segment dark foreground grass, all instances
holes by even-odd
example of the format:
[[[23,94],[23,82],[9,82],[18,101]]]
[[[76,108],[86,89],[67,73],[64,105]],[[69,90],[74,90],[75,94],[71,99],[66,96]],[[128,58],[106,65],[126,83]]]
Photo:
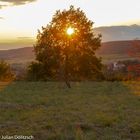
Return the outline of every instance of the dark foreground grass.
[[[33,135],[35,140],[140,140],[140,96],[133,94],[133,90],[129,89],[128,85],[120,82],[90,82],[72,83],[72,89],[68,89],[62,84],[57,83],[33,82],[16,82],[18,83],[13,83],[4,89],[0,93],[0,135]]]

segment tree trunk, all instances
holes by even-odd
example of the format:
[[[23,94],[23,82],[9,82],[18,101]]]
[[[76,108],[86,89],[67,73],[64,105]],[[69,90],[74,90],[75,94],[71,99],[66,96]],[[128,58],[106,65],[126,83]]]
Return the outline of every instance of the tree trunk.
[[[65,70],[64,74],[65,82],[68,88],[71,88],[71,85],[70,84],[68,74],[69,76],[68,69],[68,53],[66,51],[65,62]]]

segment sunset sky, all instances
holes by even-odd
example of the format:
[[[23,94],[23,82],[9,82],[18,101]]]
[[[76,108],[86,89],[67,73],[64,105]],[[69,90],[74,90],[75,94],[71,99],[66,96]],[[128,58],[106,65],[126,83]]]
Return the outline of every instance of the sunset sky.
[[[35,37],[37,33],[37,29],[40,29],[42,25],[43,26],[47,25],[51,19],[56,10],[60,9],[62,10],[64,9],[68,9],[70,5],[74,5],[76,7],[80,7],[86,14],[89,19],[95,22],[95,27],[101,26],[120,25],[140,24],[140,10],[139,6],[140,4],[140,0],[0,0],[0,42],[3,42],[4,40],[21,39],[28,39],[33,38]]]

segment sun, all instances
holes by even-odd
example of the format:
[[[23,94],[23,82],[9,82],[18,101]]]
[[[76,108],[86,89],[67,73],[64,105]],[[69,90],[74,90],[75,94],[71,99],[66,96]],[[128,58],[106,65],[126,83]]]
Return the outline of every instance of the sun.
[[[66,30],[66,32],[70,37],[74,32],[74,28],[70,27]]]

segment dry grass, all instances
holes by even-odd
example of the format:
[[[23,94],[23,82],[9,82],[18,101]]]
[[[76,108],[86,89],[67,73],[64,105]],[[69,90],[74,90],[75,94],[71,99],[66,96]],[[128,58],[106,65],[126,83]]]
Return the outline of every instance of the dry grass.
[[[0,92],[2,90],[10,84],[12,82],[8,81],[10,82],[0,82]]]
[[[110,82],[90,82],[72,83],[72,89],[67,89],[62,83],[61,87],[60,84],[53,82],[18,82],[16,83],[12,83],[7,87],[1,91],[0,96],[0,109],[1,113],[0,118],[0,135],[6,134],[9,135],[34,135],[35,140],[140,140],[140,97],[134,94],[134,89],[131,89],[132,83]]]

